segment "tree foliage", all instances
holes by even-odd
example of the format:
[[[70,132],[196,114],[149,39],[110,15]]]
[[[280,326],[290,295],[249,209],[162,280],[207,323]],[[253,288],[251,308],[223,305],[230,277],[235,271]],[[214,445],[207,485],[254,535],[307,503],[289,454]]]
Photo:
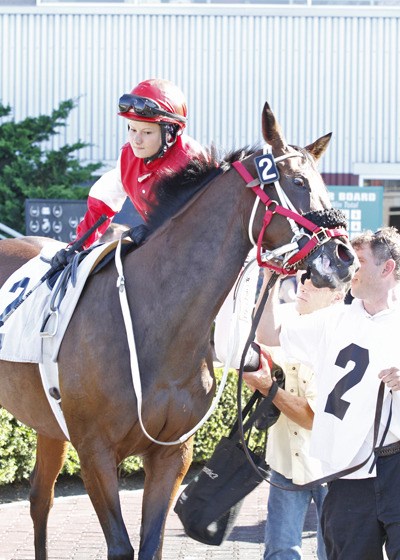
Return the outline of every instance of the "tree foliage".
[[[0,104],[0,222],[19,231],[25,231],[25,199],[30,198],[44,198],[83,199],[88,195],[88,187],[79,186],[92,181],[92,173],[101,167],[101,163],[82,165],[76,156],[76,152],[89,145],[80,141],[64,146],[57,150],[47,149],[46,145],[52,136],[59,134],[60,128],[65,127],[69,114],[76,105],[75,101],[70,99],[62,102],[49,116],[28,117],[19,122],[10,119],[11,107]]]

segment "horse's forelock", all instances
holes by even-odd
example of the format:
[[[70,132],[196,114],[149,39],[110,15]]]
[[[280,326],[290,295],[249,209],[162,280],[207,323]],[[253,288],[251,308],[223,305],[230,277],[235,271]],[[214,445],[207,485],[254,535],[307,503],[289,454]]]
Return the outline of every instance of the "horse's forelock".
[[[259,148],[259,146],[255,146],[251,147],[247,146],[242,148],[230,151],[224,155],[222,160],[220,164],[221,168],[225,171],[229,169],[234,161],[241,161],[250,155],[256,152]]]

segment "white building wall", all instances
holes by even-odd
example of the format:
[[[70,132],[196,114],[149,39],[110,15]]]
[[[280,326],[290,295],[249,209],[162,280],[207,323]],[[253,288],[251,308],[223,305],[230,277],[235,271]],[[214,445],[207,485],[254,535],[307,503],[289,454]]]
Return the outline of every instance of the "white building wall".
[[[151,77],[166,77],[180,85],[188,98],[189,114],[188,133],[207,145],[212,142],[226,150],[261,141],[260,113],[265,99],[270,103],[290,143],[304,145],[328,132],[333,131],[333,142],[321,165],[321,170],[330,173],[352,173],[355,163],[383,163],[400,164],[400,8],[328,8],[244,6],[200,6],[167,5],[142,7],[36,8],[0,7],[0,98],[3,104],[11,104],[15,120],[49,112],[67,98],[79,99],[77,108],[71,113],[66,130],[61,131],[58,143],[75,142],[78,138],[93,145],[80,153],[82,159],[113,164],[125,139],[125,121],[116,116],[118,97],[142,80]]]

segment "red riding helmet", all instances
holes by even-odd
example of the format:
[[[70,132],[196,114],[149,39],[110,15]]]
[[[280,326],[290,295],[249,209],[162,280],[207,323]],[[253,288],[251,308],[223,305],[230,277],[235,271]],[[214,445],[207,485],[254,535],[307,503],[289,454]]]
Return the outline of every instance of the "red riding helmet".
[[[119,115],[129,119],[151,122],[177,125],[179,131],[182,132],[186,125],[187,107],[185,98],[183,92],[174,84],[168,80],[162,79],[150,79],[140,83],[132,90],[130,94],[124,94],[119,101]]]

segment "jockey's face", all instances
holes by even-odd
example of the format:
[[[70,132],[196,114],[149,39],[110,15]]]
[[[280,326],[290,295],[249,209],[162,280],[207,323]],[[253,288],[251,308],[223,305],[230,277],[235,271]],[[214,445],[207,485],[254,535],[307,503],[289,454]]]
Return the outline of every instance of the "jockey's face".
[[[135,156],[139,158],[149,158],[157,154],[161,147],[162,140],[161,135],[161,128],[159,124],[155,123],[134,120],[130,120],[128,127],[128,140]]]

